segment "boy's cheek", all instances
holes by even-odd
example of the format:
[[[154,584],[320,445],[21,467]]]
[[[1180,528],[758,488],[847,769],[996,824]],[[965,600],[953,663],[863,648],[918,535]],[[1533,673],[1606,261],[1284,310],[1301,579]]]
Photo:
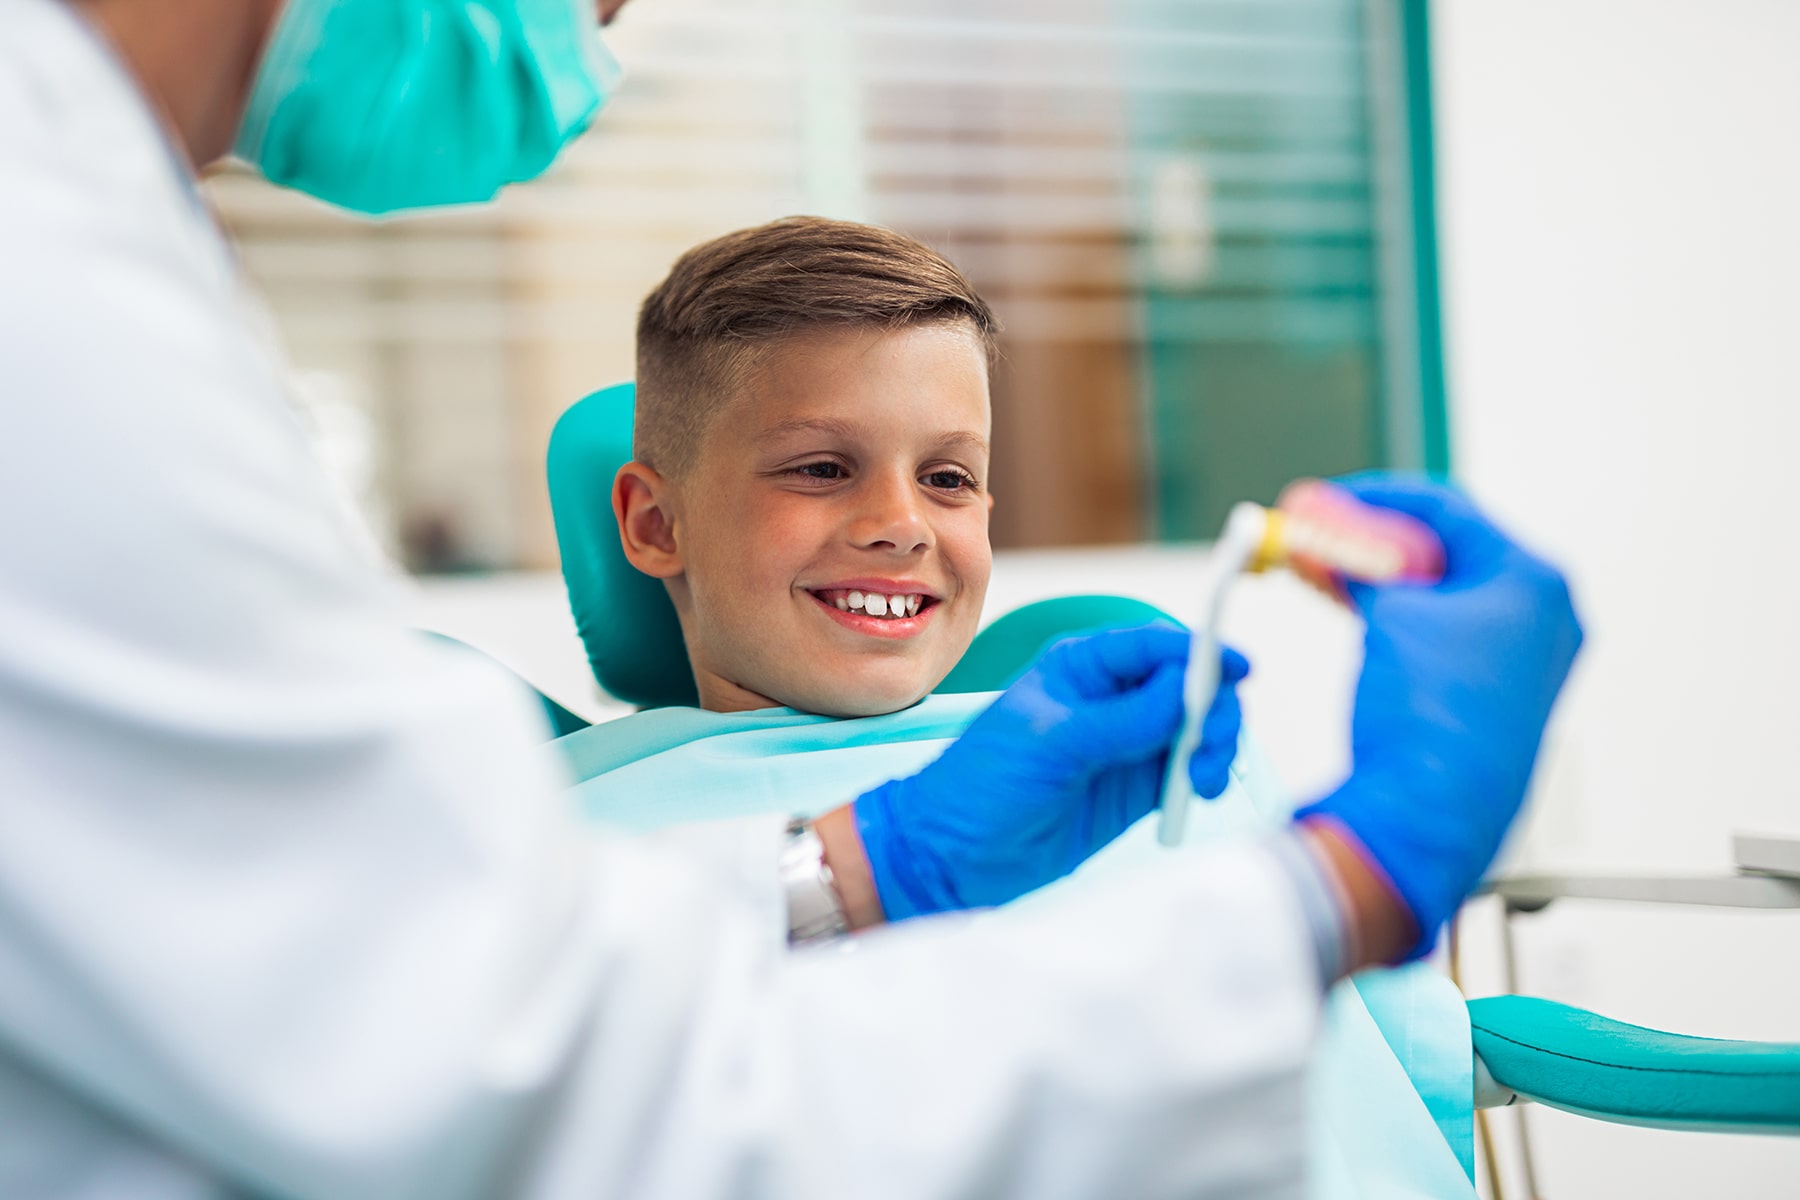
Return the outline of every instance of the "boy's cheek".
[[[719,518],[720,528],[729,530],[733,545],[745,559],[756,557],[765,561],[772,550],[777,555],[815,550],[824,539],[824,532],[830,525],[815,498],[796,494],[780,488],[769,487],[750,491],[727,502]]]

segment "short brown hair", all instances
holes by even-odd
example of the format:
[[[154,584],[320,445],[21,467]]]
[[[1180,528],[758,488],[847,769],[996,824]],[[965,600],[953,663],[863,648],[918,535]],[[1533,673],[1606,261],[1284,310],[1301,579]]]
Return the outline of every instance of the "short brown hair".
[[[687,251],[641,305],[637,328],[637,383],[634,455],[663,473],[679,475],[691,466],[708,422],[753,366],[760,351],[791,336],[824,328],[967,322],[993,362],[998,325],[988,306],[949,260],[915,239],[871,225],[813,217],[793,217],[729,234]]]

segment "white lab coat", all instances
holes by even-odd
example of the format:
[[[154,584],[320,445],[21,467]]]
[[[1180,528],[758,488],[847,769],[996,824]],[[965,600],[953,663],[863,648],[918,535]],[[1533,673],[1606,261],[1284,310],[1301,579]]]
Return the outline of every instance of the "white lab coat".
[[[248,331],[235,265],[127,75],[59,0],[0,0],[0,926],[0,1196],[9,1197],[550,1197],[999,1197],[1296,1195],[1301,1172],[1301,1085],[1321,988],[1294,887],[1267,850],[1245,847],[985,918],[919,922],[821,952],[788,954],[774,867],[780,832],[773,821],[701,828],[651,843],[595,834],[562,801],[533,749],[543,733],[530,703],[472,656],[429,646],[405,630],[398,582],[371,566],[343,521],[282,390],[279,359]]]

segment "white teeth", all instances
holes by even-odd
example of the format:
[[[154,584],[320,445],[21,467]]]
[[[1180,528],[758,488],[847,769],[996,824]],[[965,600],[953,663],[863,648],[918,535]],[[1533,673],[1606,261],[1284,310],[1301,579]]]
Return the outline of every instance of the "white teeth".
[[[878,593],[850,590],[833,596],[830,602],[841,611],[862,612],[870,616],[897,619],[915,616],[924,606],[925,596],[918,594],[895,593],[890,595]]]

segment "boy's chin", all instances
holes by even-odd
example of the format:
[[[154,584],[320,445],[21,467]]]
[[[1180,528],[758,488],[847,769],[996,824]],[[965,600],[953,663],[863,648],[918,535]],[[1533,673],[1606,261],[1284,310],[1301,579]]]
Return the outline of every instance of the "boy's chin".
[[[861,689],[825,690],[783,701],[785,706],[801,711],[837,718],[860,718],[884,715],[910,708],[930,694],[930,686],[905,689],[885,689],[877,692],[866,688]]]

